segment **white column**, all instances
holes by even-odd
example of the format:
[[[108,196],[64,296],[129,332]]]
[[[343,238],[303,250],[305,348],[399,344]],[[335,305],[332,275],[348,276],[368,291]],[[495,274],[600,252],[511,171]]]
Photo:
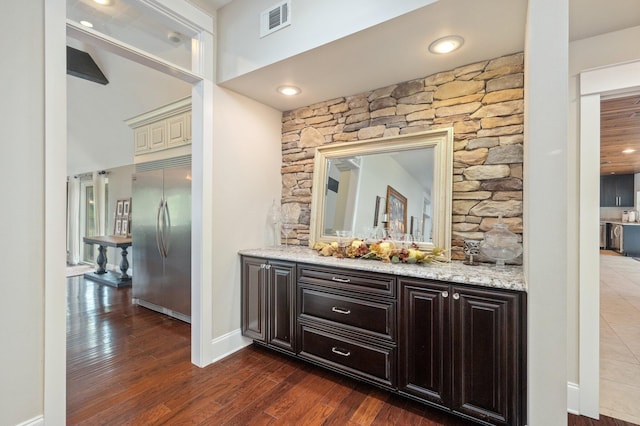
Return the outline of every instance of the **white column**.
[[[44,62],[45,101],[44,105],[45,127],[44,179],[45,213],[44,252],[45,256],[44,297],[44,417],[46,425],[58,425],[65,424],[66,414],[66,292],[64,259],[65,255],[65,220],[66,138],[66,46],[66,5],[64,0],[45,0],[44,5]]]
[[[525,49],[525,101],[524,212],[525,274],[528,290],[528,425],[561,425],[567,423],[567,322],[566,313],[567,287],[566,283],[567,271],[567,203],[568,95],[568,0],[529,0],[527,19]]]

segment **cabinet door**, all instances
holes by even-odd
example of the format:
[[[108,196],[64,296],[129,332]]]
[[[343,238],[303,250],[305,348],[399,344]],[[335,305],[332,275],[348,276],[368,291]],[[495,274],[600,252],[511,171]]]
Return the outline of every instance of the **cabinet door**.
[[[185,114],[180,114],[180,115],[167,119],[168,146],[176,146],[184,144],[186,140]]]
[[[185,136],[188,143],[190,143],[192,139],[192,115],[191,111],[190,111],[186,113],[185,118]]]
[[[134,134],[134,154],[144,153],[149,150],[149,126],[145,126],[140,128],[135,129]]]
[[[522,424],[523,410],[522,403],[525,393],[522,381],[522,372],[523,364],[520,351],[524,332],[520,327],[519,308],[520,294],[479,289],[472,289],[453,286],[452,314],[453,332],[452,339],[453,363],[452,410],[495,424],[516,426]]]
[[[628,174],[626,175],[613,175],[601,176],[600,193],[600,207],[634,207],[634,196],[635,192],[634,185],[634,174]]]
[[[616,192],[618,199],[618,207],[634,207],[634,174],[629,174],[627,175],[616,175]]]
[[[617,205],[616,184],[615,179],[614,181],[615,176],[600,176],[600,207],[614,207]]]
[[[294,264],[275,262],[270,262],[267,266],[267,273],[269,277],[269,333],[267,343],[295,353],[295,295],[296,277]]]
[[[266,263],[265,259],[242,257],[242,297],[242,332],[244,336],[261,341],[266,341],[266,323],[267,291],[265,267]]]
[[[158,149],[162,149],[166,148],[167,144],[166,133],[166,128],[165,123],[166,122],[162,121],[157,123],[153,123],[149,125],[149,134],[150,140],[149,147],[154,150]]]
[[[399,368],[398,386],[400,391],[442,406],[449,406],[451,381],[449,316],[450,286],[427,281],[399,279],[400,303]]]

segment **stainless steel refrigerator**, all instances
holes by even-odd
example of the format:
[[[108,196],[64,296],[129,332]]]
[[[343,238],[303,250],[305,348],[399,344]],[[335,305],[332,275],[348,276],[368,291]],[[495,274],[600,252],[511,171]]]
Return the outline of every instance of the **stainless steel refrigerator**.
[[[189,156],[189,166],[183,166],[185,160],[175,163],[160,162],[146,166],[138,164],[133,178],[132,219],[132,260],[133,266],[132,289],[133,303],[140,305],[190,323],[191,315],[191,169]]]

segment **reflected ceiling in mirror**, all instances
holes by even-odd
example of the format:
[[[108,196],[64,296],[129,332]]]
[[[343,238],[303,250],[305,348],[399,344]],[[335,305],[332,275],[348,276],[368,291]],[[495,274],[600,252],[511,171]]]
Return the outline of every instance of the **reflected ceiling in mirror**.
[[[421,249],[428,250],[437,247],[445,248],[449,259],[451,218],[452,136],[452,128],[401,136],[325,146],[317,148],[315,160],[310,241],[311,246],[317,241],[333,241],[338,230],[350,230],[355,237],[374,239],[386,238],[398,241],[402,240],[415,242]]]

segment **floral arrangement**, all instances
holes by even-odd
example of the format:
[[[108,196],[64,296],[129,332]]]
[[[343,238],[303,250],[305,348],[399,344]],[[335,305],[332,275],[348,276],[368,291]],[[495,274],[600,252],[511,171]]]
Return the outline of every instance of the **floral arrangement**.
[[[430,263],[435,263],[439,262],[438,257],[444,253],[444,249],[436,247],[429,253],[419,250],[417,245],[412,243],[410,248],[398,248],[393,241],[384,240],[368,244],[364,241],[355,239],[343,248],[336,242],[327,243],[323,242],[316,242],[313,248],[322,256],[329,256],[378,260],[389,263],[405,263],[409,264]]]

